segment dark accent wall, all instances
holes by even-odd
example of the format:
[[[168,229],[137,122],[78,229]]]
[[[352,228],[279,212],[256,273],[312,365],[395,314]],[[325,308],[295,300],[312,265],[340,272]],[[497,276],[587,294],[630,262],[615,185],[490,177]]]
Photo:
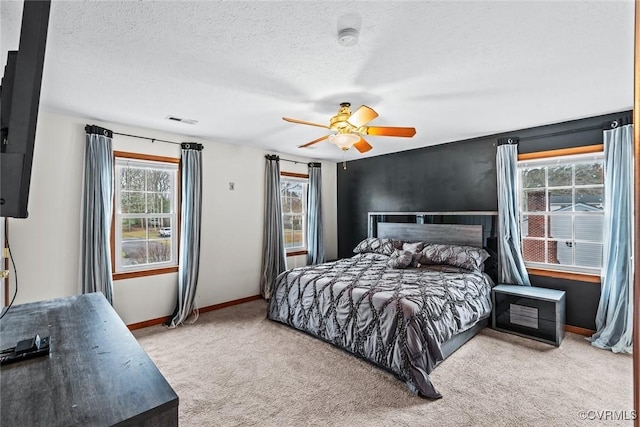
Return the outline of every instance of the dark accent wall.
[[[340,258],[352,256],[352,250],[358,242],[367,237],[367,213],[372,211],[497,211],[497,199],[495,157],[497,139],[505,137],[520,137],[519,152],[525,153],[598,144],[602,144],[602,131],[599,127],[612,120],[631,114],[631,110],[622,112],[493,135],[347,162],[345,171],[341,162],[337,166],[338,250]],[[536,276],[531,276],[532,285],[563,290],[567,292],[567,324],[595,330],[595,318],[600,292],[600,285],[591,283]]]

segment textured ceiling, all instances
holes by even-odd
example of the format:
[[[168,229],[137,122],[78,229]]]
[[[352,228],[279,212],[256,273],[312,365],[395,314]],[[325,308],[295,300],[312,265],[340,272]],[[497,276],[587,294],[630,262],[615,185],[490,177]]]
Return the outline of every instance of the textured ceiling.
[[[321,159],[343,160],[363,157],[352,149],[345,154],[326,141],[308,150],[296,146],[326,134],[323,129],[283,122],[282,115],[326,124],[340,102],[349,101],[355,107],[365,103],[381,115],[370,125],[413,126],[418,130],[414,138],[367,137],[374,148],[364,156],[371,156],[501,132],[629,109],[633,107],[633,1],[386,1],[382,2],[342,1],[198,1],[52,1],[41,102],[42,108],[94,119],[183,134],[219,142],[243,145]],[[18,47],[22,2],[0,0],[1,60],[4,64],[7,50]],[[360,28],[359,45],[344,48],[337,43],[338,26],[347,22]],[[166,120],[168,115],[198,120],[196,126]]]

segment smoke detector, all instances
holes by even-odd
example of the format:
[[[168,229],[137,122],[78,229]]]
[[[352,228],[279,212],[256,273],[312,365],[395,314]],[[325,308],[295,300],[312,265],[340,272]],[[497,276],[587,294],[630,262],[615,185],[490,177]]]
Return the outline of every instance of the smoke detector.
[[[339,30],[338,35],[338,40],[339,44],[346,47],[350,47],[354,46],[358,43],[358,39],[359,33],[357,29],[353,28],[344,28]]]

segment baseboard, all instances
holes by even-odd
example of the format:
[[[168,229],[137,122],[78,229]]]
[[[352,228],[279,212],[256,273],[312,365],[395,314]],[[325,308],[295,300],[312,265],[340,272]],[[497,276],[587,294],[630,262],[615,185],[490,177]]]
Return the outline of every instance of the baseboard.
[[[133,330],[140,329],[152,326],[163,324],[170,320],[172,316],[166,316],[164,317],[158,318],[145,321],[131,324],[127,325],[127,326],[129,330]]]
[[[596,332],[593,330],[584,328],[570,325],[565,325],[564,329],[565,329],[566,332],[569,332],[585,336],[590,336],[594,334]]]
[[[262,295],[255,295],[253,296],[247,297],[239,299],[204,307],[198,309],[200,313],[203,313],[228,307],[252,301],[262,299]],[[163,324],[170,320],[172,316],[167,316],[140,322],[127,325],[130,330],[134,330],[157,325]]]
[[[247,297],[235,300],[230,301],[209,306],[201,308],[200,307],[198,312],[203,313],[224,308],[231,306],[240,304],[256,300],[262,299],[262,295],[255,295],[253,296]]]

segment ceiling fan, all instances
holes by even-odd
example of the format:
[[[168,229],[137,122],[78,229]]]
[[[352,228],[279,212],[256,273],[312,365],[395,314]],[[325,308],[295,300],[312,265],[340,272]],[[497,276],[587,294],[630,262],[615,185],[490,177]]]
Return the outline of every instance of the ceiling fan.
[[[336,133],[324,136],[299,146],[299,148],[304,148],[328,139],[329,141],[345,151],[353,146],[362,154],[373,148],[361,135],[405,137],[413,137],[417,131],[412,127],[398,127],[364,126],[379,115],[374,110],[364,105],[360,106],[353,114],[350,109],[350,103],[345,102],[340,104],[339,112],[330,119],[329,126],[301,120],[283,117],[283,120],[294,123],[302,124],[325,128],[335,131]]]

